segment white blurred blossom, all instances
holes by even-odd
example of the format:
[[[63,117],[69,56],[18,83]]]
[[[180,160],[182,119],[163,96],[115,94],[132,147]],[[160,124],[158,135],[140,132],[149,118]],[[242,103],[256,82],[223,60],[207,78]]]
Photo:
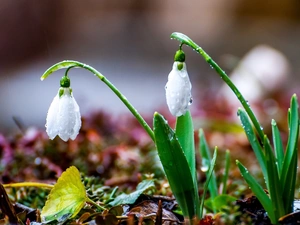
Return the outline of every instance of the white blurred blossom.
[[[278,92],[285,85],[288,78],[290,68],[289,63],[287,59],[282,53],[275,49],[269,46],[265,45],[258,45],[249,51],[241,60],[238,65],[233,71],[230,76],[231,80],[237,87],[246,99],[251,103],[256,103],[262,100],[266,96],[270,94]],[[230,104],[235,106],[240,104],[236,97],[228,87],[225,83],[220,90],[219,95],[225,98],[228,102]]]
[[[172,71],[170,72],[168,77],[168,81],[165,87],[166,91],[166,98],[168,107],[172,115],[178,117],[185,114],[188,109],[190,104],[192,103],[192,99],[191,90],[192,86],[190,82],[186,67],[186,64],[183,62],[174,61]]]
[[[60,87],[58,94],[54,98],[49,108],[46,121],[46,131],[48,135],[51,140],[53,139],[58,135],[62,140],[67,141],[69,138],[73,140],[78,136],[79,130],[81,126],[81,117],[79,107],[72,93],[72,89],[68,87]]]

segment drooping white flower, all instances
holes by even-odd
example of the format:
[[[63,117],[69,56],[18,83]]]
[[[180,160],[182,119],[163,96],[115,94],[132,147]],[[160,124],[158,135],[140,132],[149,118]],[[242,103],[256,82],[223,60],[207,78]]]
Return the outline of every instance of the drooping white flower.
[[[192,85],[191,85],[187,71],[185,62],[174,61],[172,71],[170,72],[168,77],[168,81],[165,87],[166,91],[166,98],[168,107],[172,115],[178,117],[185,114],[189,107],[189,106],[192,102],[192,96],[191,91]]]
[[[69,87],[61,87],[58,92],[58,93],[54,98],[49,108],[46,121],[46,131],[50,139],[52,140],[58,135],[62,140],[67,141],[69,138],[73,140],[78,136],[79,130],[81,126],[81,117],[79,107],[72,93],[72,89]]]

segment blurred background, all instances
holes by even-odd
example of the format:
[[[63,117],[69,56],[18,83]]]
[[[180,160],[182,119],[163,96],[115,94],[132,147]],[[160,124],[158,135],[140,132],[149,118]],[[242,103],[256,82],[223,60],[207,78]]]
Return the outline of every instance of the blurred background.
[[[61,1],[45,0],[0,0],[0,21],[1,25],[0,46],[0,132],[7,134],[18,130],[17,121],[27,127],[33,126],[44,127],[47,110],[59,87],[59,81],[64,71],[56,72],[41,83],[40,77],[47,68],[60,61],[67,59],[77,60],[93,66],[117,86],[141,113],[152,115],[155,110],[166,109],[164,87],[173,63],[173,56],[178,47],[178,42],[170,39],[170,34],[175,31],[184,33],[190,37],[211,55],[228,73],[232,72],[243,56],[257,45],[265,44],[278,50],[284,58],[285,68],[282,73],[284,77],[272,90],[296,90],[299,85],[300,59],[300,1],[296,0],[267,2],[258,0],[247,1],[231,0],[192,0],[188,1],[170,0],[159,1],[121,0],[65,0]],[[70,73],[74,95],[81,109],[82,115],[87,116],[93,111],[102,109],[116,116],[128,111],[106,86],[91,74],[81,69],[74,69]],[[185,46],[188,69],[193,86],[194,100],[208,89],[218,91],[222,85],[222,81],[202,58]],[[271,63],[270,70],[276,72],[277,63]],[[254,59],[263,65],[264,61],[259,55]]]

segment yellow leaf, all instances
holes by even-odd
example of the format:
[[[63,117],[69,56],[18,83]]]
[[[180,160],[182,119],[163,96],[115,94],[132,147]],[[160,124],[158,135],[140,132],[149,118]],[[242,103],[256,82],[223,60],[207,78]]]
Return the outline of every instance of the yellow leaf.
[[[41,214],[42,222],[49,222],[55,220],[62,222],[70,218],[75,217],[82,208],[87,200],[86,191],[84,186],[81,180],[80,174],[78,170],[75,166],[72,166],[62,173],[57,182],[54,186],[49,195],[45,205],[42,210]]]

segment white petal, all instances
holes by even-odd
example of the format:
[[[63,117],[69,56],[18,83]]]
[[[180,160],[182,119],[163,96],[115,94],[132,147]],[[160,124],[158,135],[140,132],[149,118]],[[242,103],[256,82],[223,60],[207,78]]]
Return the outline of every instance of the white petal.
[[[57,94],[54,98],[50,106],[47,114],[46,123],[45,128],[46,126],[46,131],[50,139],[52,140],[54,139],[56,135],[58,135],[59,130],[58,125],[57,114],[59,106],[59,95]]]
[[[80,114],[79,107],[72,94],[70,88],[64,88],[64,94],[59,98],[59,94],[55,97],[50,107],[48,112],[46,125],[47,129],[46,130],[50,139],[54,139],[57,134],[62,140],[67,141],[70,137],[73,141],[78,134],[81,126],[81,118]]]
[[[67,141],[73,133],[73,131],[75,124],[76,119],[74,102],[72,97],[66,88],[64,93],[61,97],[59,101],[58,123],[59,125],[59,134],[58,134],[62,140]]]
[[[81,125],[81,119],[80,110],[78,105],[74,97],[72,96],[73,103],[74,107],[75,119],[75,124],[73,129],[73,133],[70,136],[70,137],[73,141],[77,136],[79,132]]]
[[[176,116],[177,117],[182,115],[186,113],[191,102],[192,97],[191,92],[191,85],[188,74],[187,72],[185,63],[183,63],[183,68],[180,70],[178,70],[177,66],[179,62],[174,62],[172,70],[169,75],[168,77],[168,81],[166,85],[166,96],[167,104],[172,115]]]

